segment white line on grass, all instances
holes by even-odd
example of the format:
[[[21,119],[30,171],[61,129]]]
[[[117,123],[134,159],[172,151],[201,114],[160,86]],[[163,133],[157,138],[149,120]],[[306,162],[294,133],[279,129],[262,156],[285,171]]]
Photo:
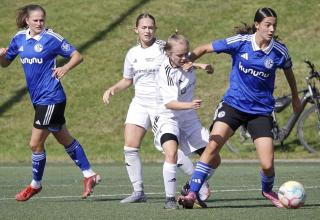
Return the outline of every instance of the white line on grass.
[[[243,192],[256,191],[260,191],[262,190],[257,188],[254,188],[250,189],[233,189],[215,190],[211,191],[215,193],[236,192]],[[62,196],[37,196],[32,198],[32,200],[41,199],[61,199],[76,198],[80,198],[80,196],[77,196],[66,195]],[[97,195],[93,194],[92,198],[112,197],[122,197],[132,195],[130,194],[101,194]],[[148,195],[164,195],[164,192],[148,192],[150,193],[145,193]],[[319,189],[320,187],[320,186],[310,186],[306,187],[303,188],[307,189]],[[15,200],[15,198],[0,198],[0,201],[13,200]]]

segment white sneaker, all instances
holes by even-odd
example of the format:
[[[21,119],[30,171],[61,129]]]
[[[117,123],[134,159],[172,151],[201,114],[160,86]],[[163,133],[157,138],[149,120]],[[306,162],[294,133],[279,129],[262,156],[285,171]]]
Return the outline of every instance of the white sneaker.
[[[134,191],[131,195],[124,199],[119,202],[122,203],[135,203],[146,202],[147,200],[147,199],[143,191]]]

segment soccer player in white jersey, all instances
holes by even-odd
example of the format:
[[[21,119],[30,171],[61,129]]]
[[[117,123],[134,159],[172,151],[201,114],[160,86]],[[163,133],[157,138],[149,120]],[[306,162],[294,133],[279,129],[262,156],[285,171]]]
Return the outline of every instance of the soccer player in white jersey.
[[[197,194],[203,182],[208,174],[217,168],[215,164],[215,157],[228,139],[241,124],[246,126],[252,138],[260,163],[260,174],[262,191],[262,195],[267,199],[271,201],[274,206],[279,207],[283,207],[279,201],[276,193],[272,190],[275,178],[274,159],[273,136],[271,132],[272,128],[272,113],[274,106],[274,100],[273,95],[275,80],[276,69],[281,68],[285,75],[291,90],[292,96],[292,105],[294,112],[298,112],[301,107],[300,99],[299,99],[294,75],[292,69],[292,62],[287,50],[286,46],[275,39],[275,33],[277,25],[277,16],[274,10],[270,8],[261,8],[256,11],[254,19],[254,23],[252,27],[245,26],[237,30],[238,35],[197,47],[191,54],[190,59],[193,61],[205,54],[214,52],[219,53],[223,52],[231,55],[232,59],[232,68],[230,76],[230,86],[217,108],[214,119],[210,136],[210,141],[196,166],[196,168],[190,181],[191,182],[190,191],[187,196],[179,198],[179,203],[188,208],[192,208],[194,202]]]
[[[128,175],[133,187],[133,193],[128,197],[120,201],[123,203],[146,202],[146,197],[144,192],[142,164],[139,152],[142,140],[147,130],[153,122],[156,111],[156,78],[161,64],[164,58],[164,54],[163,49],[165,42],[161,40],[156,39],[155,35],[156,27],[155,17],[148,13],[142,13],[137,17],[134,30],[138,37],[139,43],[128,51],[125,60],[123,78],[104,92],[103,98],[103,102],[108,104],[111,96],[129,87],[133,84],[135,89],[135,95],[130,105],[125,123],[125,129],[124,134],[125,138],[124,151],[125,162]],[[190,177],[193,171],[193,166],[192,162],[183,152],[179,151],[179,169]],[[210,190],[206,184],[202,189],[202,193],[203,199],[207,199],[210,195]]]
[[[165,209],[178,209],[175,196],[177,181],[176,177],[177,167],[177,151],[179,146],[183,153],[188,155],[200,149],[205,147],[209,139],[209,131],[202,126],[196,111],[201,105],[201,100],[193,98],[196,83],[196,79],[193,68],[185,71],[181,67],[188,61],[189,43],[187,39],[182,35],[176,33],[169,37],[165,47],[166,57],[160,68],[158,78],[157,92],[158,112],[153,125],[153,130],[155,134],[155,146],[165,152],[165,161],[163,167],[163,174],[165,190],[166,194]],[[212,66],[204,64],[194,64],[201,68],[206,70],[211,74],[213,71]],[[198,198],[200,207],[205,207],[205,204]],[[220,162],[218,153],[216,160]]]
[[[65,124],[64,112],[66,104],[66,96],[59,80],[72,69],[82,62],[82,56],[78,51],[61,36],[51,30],[45,28],[46,11],[38,5],[27,5],[19,9],[18,8],[17,23],[18,28],[23,29],[14,36],[8,48],[0,48],[0,66],[6,67],[19,55],[25,74],[27,85],[31,100],[35,110],[34,122],[30,142],[30,147],[32,151],[32,168],[33,178],[30,185],[16,195],[16,201],[25,201],[41,191],[42,187],[41,182],[43,175],[46,162],[45,142],[49,134],[52,133],[58,142],[64,146],[66,151],[78,167],[82,170],[84,177],[84,191],[81,198],[87,198],[90,194],[95,186],[100,180],[100,176],[93,171],[82,147],[78,141],[71,136]],[[70,59],[66,64],[60,67],[56,67],[56,57],[59,55]]]

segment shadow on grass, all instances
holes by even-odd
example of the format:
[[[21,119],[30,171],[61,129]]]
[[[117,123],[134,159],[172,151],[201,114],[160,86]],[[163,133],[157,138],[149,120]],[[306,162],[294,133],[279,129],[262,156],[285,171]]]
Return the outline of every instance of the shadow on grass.
[[[140,2],[130,8],[125,12],[119,16],[120,17],[110,24],[103,30],[97,33],[94,37],[90,39],[86,42],[81,45],[77,48],[79,52],[83,52],[99,41],[100,41],[106,38],[107,34],[117,27],[117,26],[131,14],[136,10],[151,0],[141,0]],[[26,87],[23,87],[16,91],[14,95],[2,104],[0,106],[0,116],[1,116],[8,110],[17,103],[26,95],[28,91]],[[62,66],[65,61],[61,59],[59,59],[57,66]]]

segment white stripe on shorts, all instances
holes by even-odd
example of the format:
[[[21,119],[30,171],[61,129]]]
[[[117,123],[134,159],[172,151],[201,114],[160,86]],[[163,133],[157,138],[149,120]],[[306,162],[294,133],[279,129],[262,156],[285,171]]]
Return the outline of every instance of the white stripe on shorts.
[[[43,125],[48,125],[51,119],[53,111],[54,111],[55,105],[49,105],[47,109],[47,110],[44,120]]]

